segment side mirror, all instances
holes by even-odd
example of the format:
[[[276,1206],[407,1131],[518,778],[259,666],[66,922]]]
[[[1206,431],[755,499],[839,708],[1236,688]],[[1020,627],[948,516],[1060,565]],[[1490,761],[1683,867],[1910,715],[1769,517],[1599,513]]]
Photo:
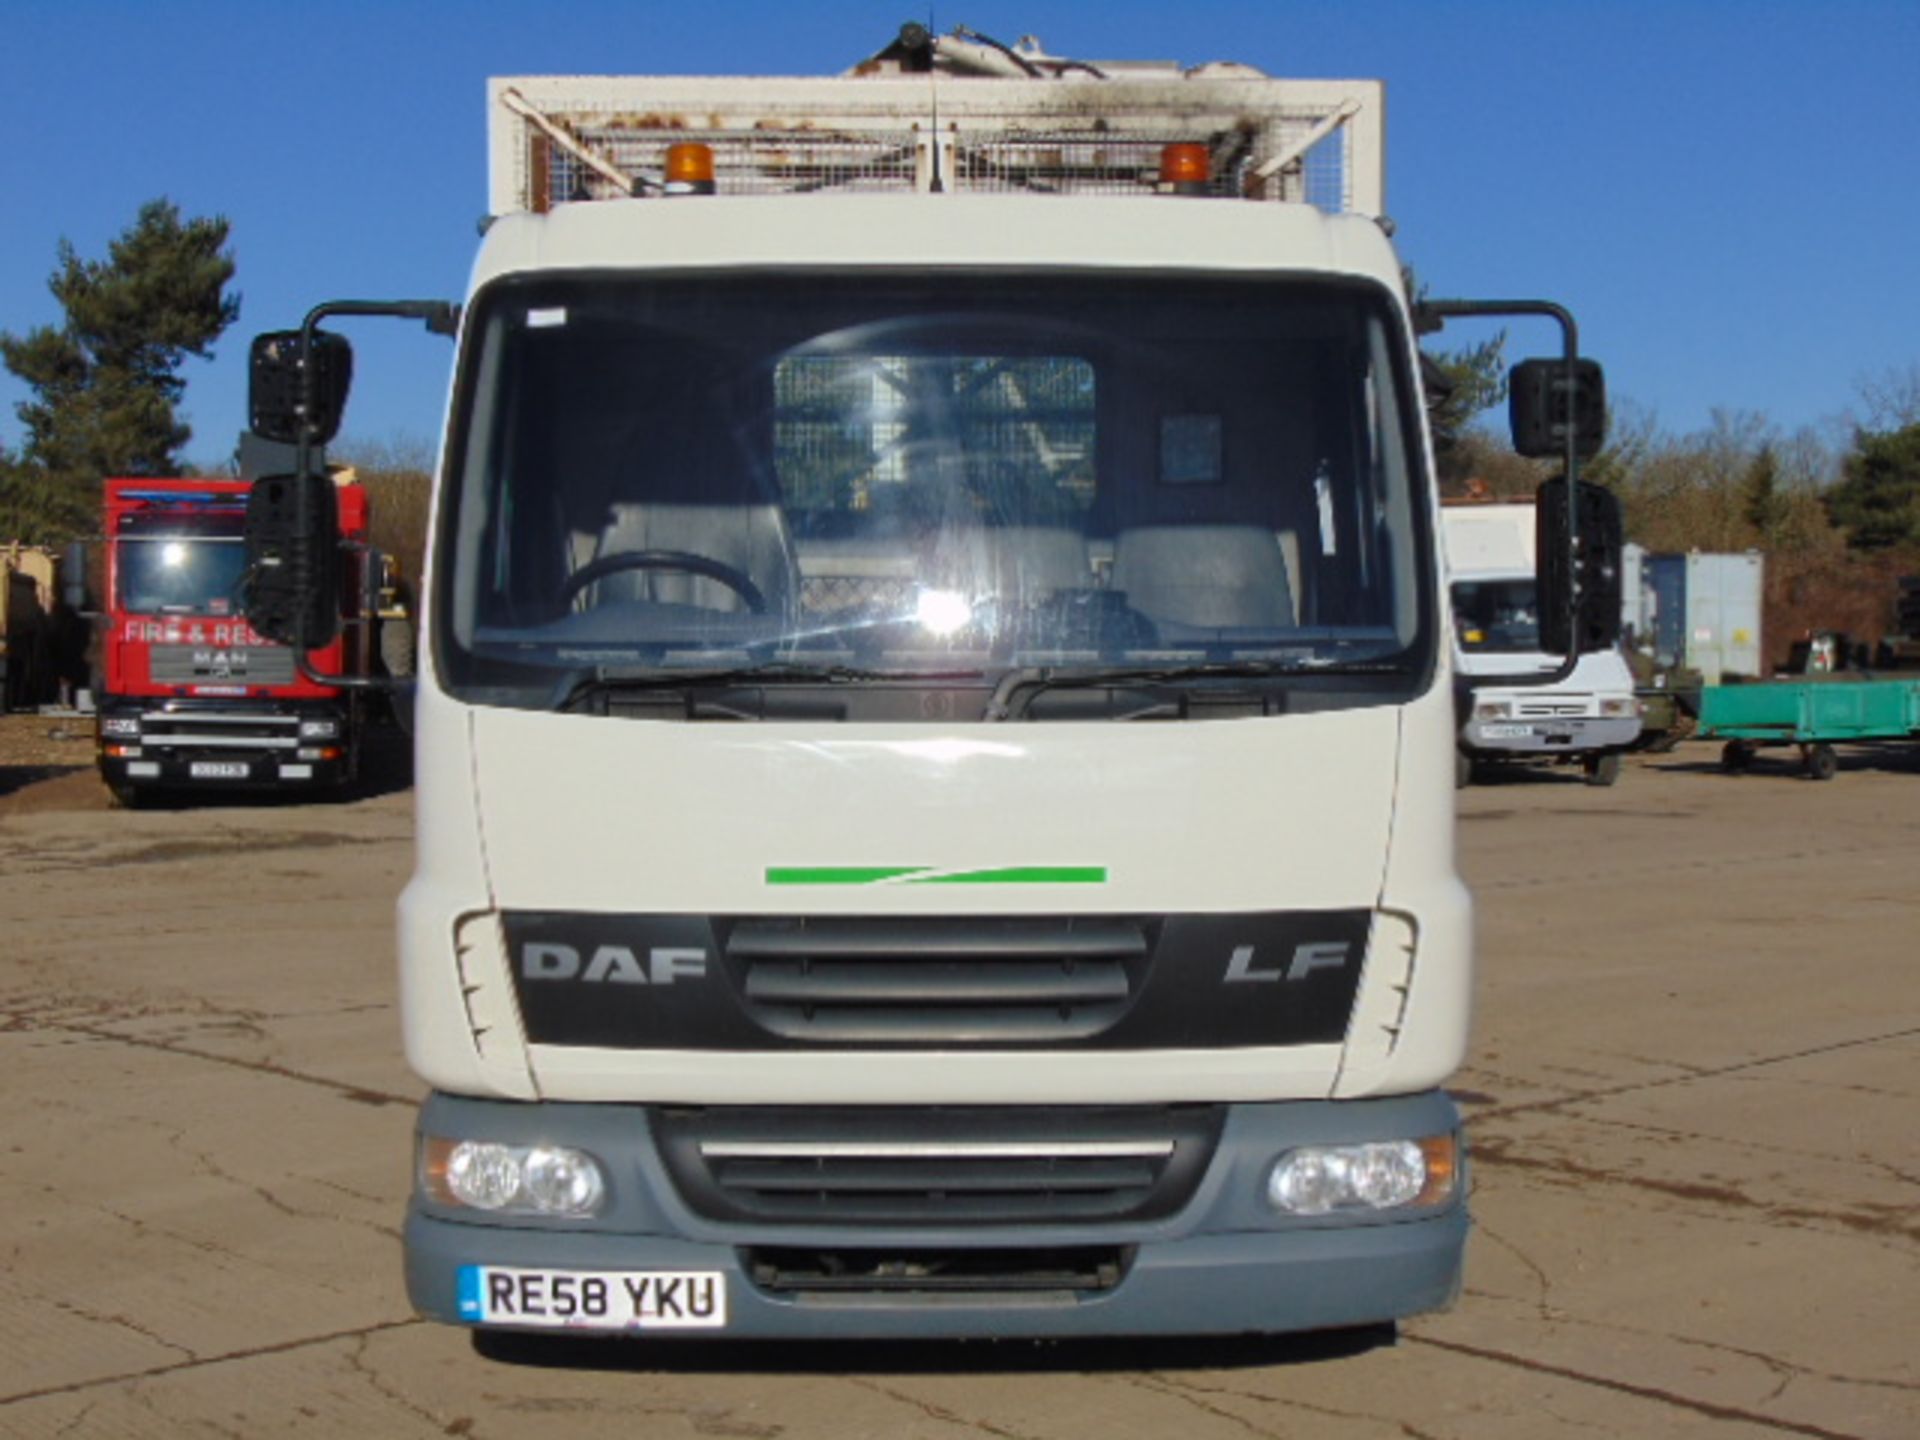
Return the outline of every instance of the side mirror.
[[[1623,524],[1617,496],[1600,486],[1580,481],[1573,501],[1578,506],[1577,543],[1569,569],[1567,480],[1562,475],[1540,485],[1536,499],[1536,554],[1542,649],[1551,654],[1588,653],[1611,649],[1618,641],[1621,626]]]
[[[317,330],[312,331],[310,413],[301,360],[301,331],[263,333],[253,340],[250,355],[249,418],[251,431],[269,440],[295,445],[300,441],[303,419],[309,443],[322,446],[334,438],[340,427],[351,382],[352,354],[350,343],[341,335]]]
[[[244,527],[247,565],[242,599],[249,626],[268,639],[312,650],[329,644],[338,635],[341,561],[338,531],[338,497],[333,480],[322,475],[281,475],[256,480],[250,491]]]
[[[1599,363],[1583,358],[1569,364],[1563,359],[1530,359],[1513,366],[1509,379],[1510,418],[1514,450],[1520,455],[1541,458],[1563,458],[1567,451],[1567,437],[1571,429],[1578,458],[1587,459],[1598,453],[1604,442],[1606,425],[1605,383]]]
[[[60,566],[62,605],[71,612],[81,614],[86,612],[88,551],[84,542],[72,541],[65,547]]]

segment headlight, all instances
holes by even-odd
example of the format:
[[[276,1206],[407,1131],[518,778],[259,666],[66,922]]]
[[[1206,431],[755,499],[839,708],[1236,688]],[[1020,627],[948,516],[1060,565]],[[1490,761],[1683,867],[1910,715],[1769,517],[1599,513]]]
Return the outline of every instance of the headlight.
[[[100,731],[103,736],[123,738],[138,738],[141,733],[141,721],[136,715],[123,717],[102,717],[100,724]]]
[[[1339,1210],[1376,1211],[1443,1204],[1454,1196],[1457,1171],[1455,1137],[1446,1135],[1412,1140],[1373,1142],[1353,1145],[1302,1147],[1279,1157],[1267,1176],[1266,1197],[1275,1210],[1294,1215],[1323,1215]]]
[[[1603,716],[1618,717],[1637,715],[1641,708],[1639,701],[1633,697],[1606,697],[1600,701],[1600,711]]]
[[[1476,703],[1473,714],[1476,720],[1496,720],[1506,718],[1511,712],[1511,703],[1502,701],[1484,701]]]
[[[299,725],[299,739],[330,739],[337,738],[339,731],[339,721],[332,719],[303,719]]]
[[[605,1180],[598,1162],[585,1152],[561,1146],[516,1146],[497,1143],[428,1137],[421,1145],[420,1184],[438,1203],[496,1213],[582,1218],[599,1213],[606,1194]]]

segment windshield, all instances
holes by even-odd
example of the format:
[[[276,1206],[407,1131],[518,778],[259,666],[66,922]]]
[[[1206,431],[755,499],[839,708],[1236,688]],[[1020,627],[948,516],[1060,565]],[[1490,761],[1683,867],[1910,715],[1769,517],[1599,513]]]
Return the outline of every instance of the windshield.
[[[1295,280],[869,273],[855,275],[552,277],[496,283],[477,302],[440,543],[442,670],[457,693],[504,703],[536,703],[583,674],[755,666],[897,681],[977,672],[987,686],[1011,667],[1362,666],[1411,674],[1425,666],[1423,576],[1400,351],[1384,299],[1367,287]]]
[[[126,613],[151,615],[162,614],[226,616],[240,613],[240,583],[246,565],[241,516],[235,515],[128,520],[115,540],[118,607]]]
[[[1462,650],[1475,653],[1528,653],[1541,651],[1535,579],[1516,578],[1503,580],[1455,581],[1451,590],[1456,633]]]

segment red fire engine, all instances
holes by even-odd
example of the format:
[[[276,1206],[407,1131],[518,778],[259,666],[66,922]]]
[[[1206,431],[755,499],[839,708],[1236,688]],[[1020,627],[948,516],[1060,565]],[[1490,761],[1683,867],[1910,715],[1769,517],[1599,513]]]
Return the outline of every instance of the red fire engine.
[[[363,719],[361,695],[302,675],[292,650],[254,633],[243,616],[244,528],[250,481],[226,479],[110,479],[105,482],[106,596],[98,706],[99,763],[105,780],[125,803],[153,790],[234,787],[315,787],[344,782],[356,772]],[[371,660],[367,609],[367,500],[363,486],[345,482],[338,486],[340,540],[346,549],[339,600],[342,628],[331,644],[309,651],[307,668],[319,676],[365,676]]]

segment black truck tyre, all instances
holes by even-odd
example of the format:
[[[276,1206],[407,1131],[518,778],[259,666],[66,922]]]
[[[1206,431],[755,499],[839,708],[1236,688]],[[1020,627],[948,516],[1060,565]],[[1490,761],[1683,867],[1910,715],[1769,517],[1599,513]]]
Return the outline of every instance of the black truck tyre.
[[[1584,763],[1585,781],[1589,786],[1610,787],[1616,783],[1622,771],[1622,757],[1617,751],[1587,757]]]

